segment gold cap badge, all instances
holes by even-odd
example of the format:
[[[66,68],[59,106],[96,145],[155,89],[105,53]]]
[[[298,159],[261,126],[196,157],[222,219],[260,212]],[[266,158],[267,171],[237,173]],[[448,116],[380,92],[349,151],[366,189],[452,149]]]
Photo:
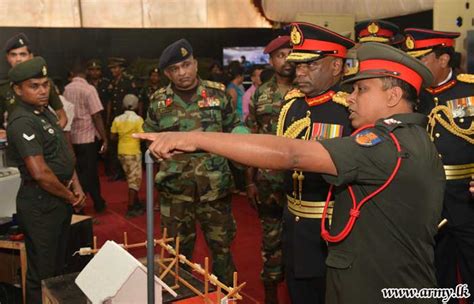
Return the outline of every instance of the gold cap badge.
[[[411,50],[412,49],[415,47],[415,43],[414,39],[411,36],[407,36],[405,42],[406,47]]]
[[[42,68],[42,72],[43,76],[46,76],[47,74],[47,70],[46,66],[43,66]]]
[[[188,51],[184,48],[182,47],[180,50],[183,58],[184,57],[188,54]]]
[[[293,27],[290,34],[291,39],[291,43],[294,45],[298,45],[301,44],[302,40],[302,36],[299,30],[296,26],[293,26]]]
[[[379,26],[375,23],[373,22],[368,25],[367,29],[370,34],[376,34],[379,30]]]

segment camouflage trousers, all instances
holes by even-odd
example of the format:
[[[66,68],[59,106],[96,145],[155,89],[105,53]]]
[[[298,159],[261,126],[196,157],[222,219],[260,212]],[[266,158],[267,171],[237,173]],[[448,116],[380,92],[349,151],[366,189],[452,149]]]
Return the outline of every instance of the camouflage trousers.
[[[118,158],[121,164],[126,177],[129,188],[134,190],[139,191],[140,189],[142,178],[142,159],[141,154],[131,155],[118,154]]]
[[[193,202],[184,201],[165,193],[161,192],[160,197],[161,224],[162,228],[167,227],[169,237],[180,236],[180,252],[190,260],[193,254],[196,237],[196,220],[199,222],[212,256],[212,272],[225,284],[232,285],[233,277],[233,272],[236,270],[230,250],[230,246],[236,234],[236,224],[231,209],[231,195],[213,201],[205,202],[200,202],[199,199]]]
[[[282,188],[277,186],[273,183],[259,180],[257,186],[259,195],[258,199],[257,208],[258,215],[262,226],[262,240],[261,253],[263,261],[263,269],[261,273],[261,279],[264,281],[272,281],[279,282],[283,280],[282,251],[282,215],[286,200],[286,196]]]

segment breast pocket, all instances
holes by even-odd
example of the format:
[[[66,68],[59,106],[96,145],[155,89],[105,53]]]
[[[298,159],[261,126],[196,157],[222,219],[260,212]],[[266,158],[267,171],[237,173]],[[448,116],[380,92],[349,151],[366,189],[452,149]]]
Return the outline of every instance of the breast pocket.
[[[355,258],[355,253],[347,251],[342,250],[338,250],[332,249],[329,254],[326,260],[326,265],[329,267],[337,269],[347,269],[351,268],[354,262]]]
[[[179,116],[173,111],[169,111],[171,112],[162,113],[158,115],[157,119],[159,126],[159,132],[170,131],[179,131],[180,129]]]
[[[202,107],[204,108],[200,108],[200,116],[202,129],[205,131],[212,132],[221,132],[222,130],[222,115],[221,108],[219,107]]]

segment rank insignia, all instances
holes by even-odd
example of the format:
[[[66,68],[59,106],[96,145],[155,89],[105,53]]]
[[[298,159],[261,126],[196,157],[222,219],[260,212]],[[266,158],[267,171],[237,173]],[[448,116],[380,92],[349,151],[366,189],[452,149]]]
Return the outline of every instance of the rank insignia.
[[[388,118],[390,119],[385,119],[383,122],[387,125],[401,124],[401,121],[396,120],[392,118]]]
[[[367,29],[370,34],[376,34],[379,30],[379,26],[375,23],[373,22],[368,25]]]
[[[412,49],[415,47],[415,42],[413,38],[409,35],[406,38],[405,43],[406,47],[411,50]]]
[[[290,34],[291,42],[294,45],[299,45],[302,43],[303,39],[302,40],[302,35],[298,27],[297,26],[293,26],[293,27]]]
[[[372,130],[367,129],[362,131],[356,135],[355,139],[356,143],[362,146],[369,147],[374,146],[380,143],[382,140],[378,135],[371,131]]]

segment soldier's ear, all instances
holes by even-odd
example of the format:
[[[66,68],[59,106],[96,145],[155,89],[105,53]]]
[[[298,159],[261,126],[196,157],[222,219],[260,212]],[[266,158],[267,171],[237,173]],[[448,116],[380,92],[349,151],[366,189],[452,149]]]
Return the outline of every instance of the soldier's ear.
[[[398,86],[393,86],[393,87],[387,90],[389,94],[389,96],[387,104],[388,107],[393,107],[399,104],[401,101],[403,97],[403,90]]]
[[[18,84],[14,84],[13,87],[13,89],[16,95],[21,96],[22,96],[22,92]]]
[[[341,75],[344,71],[345,66],[343,60],[340,58],[334,58],[332,62],[333,70],[333,76],[337,76]]]

